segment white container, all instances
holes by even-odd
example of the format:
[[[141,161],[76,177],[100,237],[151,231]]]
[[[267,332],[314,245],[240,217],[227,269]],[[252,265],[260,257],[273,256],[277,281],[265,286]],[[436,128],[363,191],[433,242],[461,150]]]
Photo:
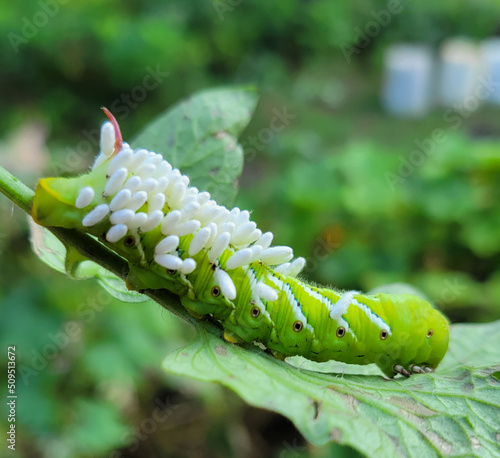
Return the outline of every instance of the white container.
[[[500,104],[500,38],[492,38],[481,43],[481,52],[483,72],[483,76],[486,81],[485,86],[487,90],[488,100],[496,104]]]
[[[430,108],[432,76],[433,70],[433,57],[430,49],[422,45],[398,44],[390,47],[386,53],[384,63],[384,81],[382,98],[384,107],[392,114],[405,117],[421,117],[426,115]]]
[[[438,92],[441,103],[446,106],[463,105],[468,97],[476,97],[476,93],[481,73],[481,57],[478,48],[474,42],[464,38],[456,38],[445,41],[441,47],[440,58],[441,56],[439,86]]]

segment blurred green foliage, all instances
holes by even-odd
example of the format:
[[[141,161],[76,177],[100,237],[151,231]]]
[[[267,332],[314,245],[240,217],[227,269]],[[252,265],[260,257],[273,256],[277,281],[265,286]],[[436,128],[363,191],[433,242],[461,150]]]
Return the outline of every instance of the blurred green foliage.
[[[125,137],[130,138],[153,117],[178,100],[202,88],[231,83],[254,83],[261,89],[261,100],[253,122],[241,138],[247,154],[237,205],[254,210],[253,218],[261,228],[274,231],[277,243],[290,245],[309,261],[308,279],[344,288],[367,289],[388,282],[403,281],[417,285],[455,321],[488,321],[500,317],[500,127],[497,108],[485,107],[450,124],[439,109],[423,120],[398,120],[383,113],[378,102],[383,52],[387,45],[399,40],[420,40],[437,47],[445,37],[464,34],[480,40],[497,32],[500,8],[496,0],[400,2],[404,9],[366,46],[358,46],[348,64],[342,46],[354,46],[365,26],[388,2],[356,0],[350,2],[312,1],[277,2],[185,1],[16,1],[0,5],[0,32],[4,40],[0,50],[0,134],[3,139],[0,160],[8,156],[15,129],[32,119],[47,127],[50,158],[44,170],[25,170],[22,178],[34,185],[38,176],[84,171],[97,148],[85,155],[87,136],[102,122],[101,105],[115,108]],[[24,384],[18,373],[20,450],[26,456],[330,456],[350,455],[350,449],[309,449],[292,426],[281,418],[248,407],[226,390],[169,377],[159,372],[163,356],[188,338],[190,330],[154,304],[126,304],[110,299],[98,313],[88,301],[103,293],[93,281],[74,283],[38,262],[28,246],[25,217],[1,198],[0,247],[1,346],[18,345],[18,367],[33,368],[35,353],[43,353],[69,322],[76,322],[81,331]],[[392,185],[386,174],[397,174],[401,163],[438,128],[445,130],[446,138],[411,175]],[[159,399],[168,415],[164,421],[149,424]],[[156,73],[159,85],[144,92],[146,74]],[[46,25],[29,28],[28,24],[41,19],[42,4],[48,8]],[[291,115],[286,124],[271,120],[284,110]]]

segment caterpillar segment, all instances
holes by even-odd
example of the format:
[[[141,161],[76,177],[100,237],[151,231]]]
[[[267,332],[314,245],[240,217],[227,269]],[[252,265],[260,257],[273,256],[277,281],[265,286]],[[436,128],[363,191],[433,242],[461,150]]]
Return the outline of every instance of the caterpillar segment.
[[[297,278],[305,264],[304,258],[293,259],[292,248],[272,245],[273,233],[263,233],[250,218],[250,213],[237,208],[229,209],[217,204],[209,194],[189,185],[189,178],[173,167],[159,154],[142,149],[134,150],[123,141],[118,124],[109,111],[104,110],[110,121],[103,124],[101,131],[101,150],[90,172],[75,178],[44,178],[39,181],[31,214],[38,224],[80,229],[93,235],[128,261],[131,270],[126,284],[131,290],[166,289],[180,296],[183,306],[197,319],[209,314],[221,323],[226,341],[236,343],[258,341],[279,359],[298,354],[316,362],[333,360],[356,364],[375,363],[388,376],[429,373],[435,369],[446,352],[448,344],[448,320],[425,300],[409,294],[393,295],[386,294],[364,295],[355,291],[342,292],[309,284]]]

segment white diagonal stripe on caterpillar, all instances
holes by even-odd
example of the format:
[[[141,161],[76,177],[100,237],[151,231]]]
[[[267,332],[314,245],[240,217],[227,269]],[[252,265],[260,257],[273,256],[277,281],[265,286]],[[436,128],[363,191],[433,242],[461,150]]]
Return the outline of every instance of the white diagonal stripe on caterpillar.
[[[292,290],[290,285],[286,282],[282,282],[284,291],[288,301],[293,311],[295,316],[298,320],[302,322],[303,326],[313,333],[315,331],[312,327],[308,322],[306,317],[302,311],[298,301],[295,297]]]
[[[259,309],[261,314],[263,314],[270,322],[274,327],[274,323],[265,305],[259,296],[257,289],[257,284],[263,282],[258,280],[253,269],[250,268],[246,270],[247,278],[248,276],[250,284],[249,286],[252,293],[252,299],[255,304]]]
[[[312,297],[323,304],[327,309],[329,313],[329,314],[331,318],[332,311],[334,307],[334,304],[326,297],[315,291],[310,287],[307,285],[302,285],[303,287],[303,291],[305,292]]]
[[[392,335],[392,331],[389,325],[377,315],[365,304],[360,303],[358,300],[354,299],[350,302],[364,312],[368,319],[376,326],[380,329],[385,329],[389,335]]]
[[[333,319],[332,313],[335,313],[335,305],[331,302],[329,298],[325,296],[318,293],[308,286],[306,285],[302,285],[304,291],[314,298],[322,303],[326,308],[328,312],[329,317]],[[353,338],[357,340],[357,337],[345,319],[340,315],[335,317],[339,324],[345,328],[346,332],[353,336]],[[347,300],[348,296],[344,299]],[[296,258],[299,259],[304,259],[302,258]],[[339,302],[337,300],[336,304]]]

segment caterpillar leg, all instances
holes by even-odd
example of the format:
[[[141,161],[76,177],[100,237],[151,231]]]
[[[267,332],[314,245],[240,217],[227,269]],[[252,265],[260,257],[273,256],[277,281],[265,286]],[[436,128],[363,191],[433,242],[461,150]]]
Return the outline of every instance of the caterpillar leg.
[[[402,375],[407,378],[409,378],[411,374],[403,367],[401,365],[395,364],[393,367],[394,372],[398,373]]]
[[[393,368],[394,372],[398,373],[406,377],[407,378],[409,378],[412,373],[415,374],[419,373],[420,374],[433,373],[434,371],[435,370],[431,368],[426,366],[421,367],[416,365],[412,365],[409,367],[409,371],[400,365],[397,364],[393,366]]]
[[[424,369],[419,366],[415,365],[411,365],[413,366],[410,366],[410,371],[413,373],[417,373],[424,374],[427,372]]]
[[[223,339],[227,342],[235,344],[239,344],[243,343],[243,340],[241,339],[232,332],[228,330],[224,330],[223,337]]]

